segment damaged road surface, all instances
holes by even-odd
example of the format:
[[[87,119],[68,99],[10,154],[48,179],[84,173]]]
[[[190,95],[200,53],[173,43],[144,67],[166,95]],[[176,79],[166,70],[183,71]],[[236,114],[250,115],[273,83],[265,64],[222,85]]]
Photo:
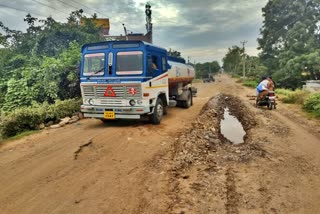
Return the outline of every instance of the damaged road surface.
[[[217,82],[210,84],[197,84],[199,96],[194,98],[194,106],[188,109],[171,108],[161,124],[157,126],[135,121],[117,121],[111,124],[104,124],[98,120],[86,119],[59,129],[46,130],[27,137],[0,145],[0,213],[117,213],[157,213],[192,213],[196,214],[209,213],[319,213],[320,207],[320,135],[319,121],[304,119],[299,110],[280,103],[275,111],[254,107],[253,102],[248,99],[248,95],[255,94],[254,90],[245,88],[230,78],[222,75],[216,78]],[[233,119],[240,123],[226,133],[224,123]],[[230,122],[227,127],[233,126],[236,122]],[[237,139],[229,137],[231,132]],[[242,134],[235,131],[243,129]]]

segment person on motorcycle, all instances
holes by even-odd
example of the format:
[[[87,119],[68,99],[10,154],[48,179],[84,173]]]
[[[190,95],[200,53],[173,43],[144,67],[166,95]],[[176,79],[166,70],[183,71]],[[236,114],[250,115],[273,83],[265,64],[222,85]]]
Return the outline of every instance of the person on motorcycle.
[[[271,83],[270,78],[268,77],[263,76],[261,81],[256,88],[257,93],[256,104],[257,105],[259,101],[265,98],[268,94],[268,93],[272,86]]]
[[[271,76],[269,76],[269,79],[270,85],[268,89],[270,90],[268,91],[274,91],[276,86],[276,84],[274,80],[273,80]]]

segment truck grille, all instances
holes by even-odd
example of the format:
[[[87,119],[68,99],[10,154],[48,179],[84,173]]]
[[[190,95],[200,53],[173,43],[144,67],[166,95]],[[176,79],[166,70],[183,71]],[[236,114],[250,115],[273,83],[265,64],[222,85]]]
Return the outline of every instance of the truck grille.
[[[83,85],[81,86],[82,92],[82,96],[85,98],[93,98],[97,99],[98,98],[102,98],[101,105],[104,101],[107,105],[108,100],[123,99],[140,99],[142,96],[141,89],[140,85],[109,85],[111,86],[113,91],[114,91],[115,96],[109,96],[111,97],[104,96],[105,93],[107,89],[108,85]],[[129,93],[129,90],[133,91],[132,88],[134,88],[135,94],[133,94]]]

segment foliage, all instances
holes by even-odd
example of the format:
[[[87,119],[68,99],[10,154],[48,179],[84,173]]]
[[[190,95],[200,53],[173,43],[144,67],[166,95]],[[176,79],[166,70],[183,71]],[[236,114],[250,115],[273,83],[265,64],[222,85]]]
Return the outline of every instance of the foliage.
[[[244,53],[244,50],[237,46],[231,46],[233,47],[228,49],[228,53],[226,55],[223,59],[223,67],[224,71],[236,74],[239,74],[240,70],[241,58]]]
[[[182,58],[181,56],[181,52],[174,50],[173,50],[170,48],[167,53],[168,53],[168,57],[169,56],[175,57]]]
[[[306,111],[311,113],[318,117],[320,117],[320,93],[317,93],[313,94],[306,99],[303,105],[303,107]]]
[[[96,27],[91,20],[83,16],[83,10],[72,12],[65,23],[56,22],[51,16],[43,20],[39,20],[29,14],[23,19],[28,25],[26,32],[16,31],[5,26],[0,21],[0,27],[5,34],[0,34],[0,44],[6,48],[0,49],[0,110],[8,112],[23,106],[29,106],[33,103],[40,103],[44,102],[53,103],[59,99],[63,100],[80,96],[79,77],[80,48],[84,43],[100,41],[100,28]],[[79,25],[81,19],[84,24]]]
[[[242,84],[245,86],[253,88],[256,88],[259,83],[257,80],[253,79],[245,79]]]
[[[218,62],[216,61],[211,61],[213,62],[198,63],[194,65],[193,65],[196,71],[196,78],[202,79],[203,77],[208,75],[209,74],[215,74],[219,72],[221,68]]]
[[[288,96],[288,95],[293,93],[295,91],[291,90],[290,90],[282,88],[279,88],[275,90],[276,94]]]
[[[27,130],[36,130],[41,123],[46,123],[50,121],[57,121],[61,118],[67,116],[71,116],[76,112],[80,111],[81,100],[72,99],[68,100],[61,101],[57,100],[54,104],[51,105],[47,103],[39,104],[34,104],[33,106],[17,108],[15,110],[5,114],[2,114],[0,118],[0,136],[5,137],[10,137]]]
[[[320,34],[319,27],[320,9],[320,0],[293,0],[289,4],[287,0],[277,0],[275,1],[269,1],[263,9],[264,24],[261,30],[261,36],[258,40],[261,51],[260,57],[263,63],[268,69],[268,73],[272,74],[274,78],[282,87],[291,88],[296,88],[301,86],[303,80],[310,79],[320,79],[320,73],[319,59],[320,53]]]
[[[311,93],[305,90],[296,90],[289,93],[286,95],[281,99],[284,103],[297,104],[303,104],[304,102],[310,94]]]
[[[237,46],[232,46],[232,48],[229,48],[228,52],[223,59],[223,65],[224,71],[232,74],[232,76],[243,76],[243,64],[245,64],[245,76],[247,77],[254,78],[258,78],[258,80],[261,76],[266,75],[266,70],[267,70],[265,66],[263,66],[259,58],[254,56],[250,56],[246,54],[245,53],[245,49]]]

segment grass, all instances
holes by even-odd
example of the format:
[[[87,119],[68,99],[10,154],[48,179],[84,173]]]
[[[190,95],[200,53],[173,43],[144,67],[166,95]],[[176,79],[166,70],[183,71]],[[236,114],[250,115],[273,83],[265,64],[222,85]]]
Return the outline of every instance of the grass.
[[[307,98],[303,104],[303,109],[308,112],[312,114],[312,115],[316,117],[320,117],[320,93],[314,93]]]
[[[12,137],[7,138],[3,140],[1,139],[1,135],[0,138],[0,145],[7,142],[20,139],[24,137],[29,136],[33,134],[37,133],[41,130],[28,130],[30,131],[25,131]]]
[[[287,92],[285,91],[280,91],[280,94],[284,95],[281,100],[283,101],[281,102],[292,104],[298,104],[302,105],[305,101],[310,95],[311,93],[307,91],[303,90],[296,90],[294,91]],[[278,93],[278,91],[275,92]]]
[[[240,83],[245,86],[252,88],[256,88],[259,83],[259,81],[258,83],[255,79],[247,78],[249,79],[236,78],[236,83]]]
[[[245,79],[242,84],[245,86],[252,88],[256,88],[259,83],[255,80],[249,79]]]
[[[283,103],[294,104],[300,105],[304,111],[309,113],[309,116],[319,118],[320,116],[320,93],[312,93],[308,91],[298,89],[294,91],[286,89],[276,89],[276,94],[279,94]]]
[[[290,94],[292,94],[294,91],[286,89],[280,88],[275,90],[276,94],[279,94],[287,96]]]

